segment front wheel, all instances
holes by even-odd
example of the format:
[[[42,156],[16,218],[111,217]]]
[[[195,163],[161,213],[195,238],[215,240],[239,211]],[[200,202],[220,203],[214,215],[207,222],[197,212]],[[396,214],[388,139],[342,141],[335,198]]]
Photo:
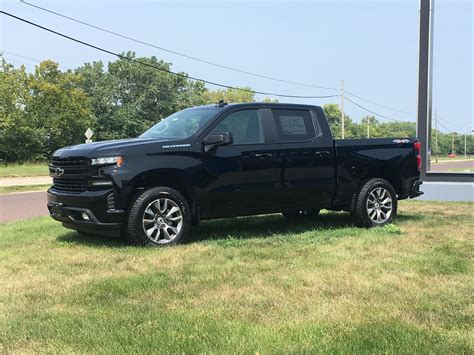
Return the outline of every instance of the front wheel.
[[[142,245],[159,246],[163,246],[175,244],[181,241],[187,237],[190,231],[191,221],[191,214],[186,199],[176,190],[166,187],[156,187],[146,190],[137,197],[129,211],[127,227],[127,233],[130,240],[136,244]]]
[[[366,182],[360,190],[356,202],[355,209],[352,214],[357,225],[363,227],[367,227],[382,226],[392,222],[396,215],[397,211],[397,196],[393,188],[389,182],[383,179],[377,178]]]

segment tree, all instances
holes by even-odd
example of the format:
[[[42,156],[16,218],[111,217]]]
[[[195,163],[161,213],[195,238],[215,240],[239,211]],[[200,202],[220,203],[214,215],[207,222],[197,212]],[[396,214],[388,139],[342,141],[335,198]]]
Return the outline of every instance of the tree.
[[[264,97],[261,101],[263,103],[279,103],[279,100],[275,98]]]
[[[337,104],[323,104],[323,109],[327,118],[333,137],[337,139],[341,138],[341,116],[342,116],[340,108]],[[345,114],[345,138],[349,138],[354,137],[354,128],[355,130],[354,124],[348,115]]]
[[[1,79],[0,84],[0,158],[7,162],[37,159],[48,159],[53,151],[64,146],[79,143],[83,140],[84,131],[90,123],[90,114],[88,98],[83,90],[78,87],[81,77],[71,72],[61,72],[57,63],[48,60],[41,63],[36,67],[34,73],[27,74],[24,66],[17,69],[3,61],[0,72]]]
[[[381,137],[393,137],[397,138],[410,137],[416,137],[416,122],[384,122],[386,123],[381,123],[379,128]]]
[[[84,131],[92,124],[89,100],[86,93],[80,88],[81,76],[70,71],[60,72],[58,63],[47,60],[40,63],[36,68],[34,74],[29,74],[29,94],[26,106],[26,113],[29,121],[41,135],[41,154],[45,159],[49,158],[50,154],[61,147],[84,142]]]
[[[38,132],[28,119],[25,110],[28,99],[28,76],[24,65],[17,69],[7,62],[2,58],[0,66],[0,159],[5,162],[32,160],[41,157],[40,144],[41,139]]]
[[[373,116],[366,116],[361,119],[360,124],[354,124],[354,138],[367,138],[367,134],[369,133],[369,138],[377,138],[382,136],[380,131],[379,124],[378,120]],[[369,131],[368,129],[369,126]]]
[[[119,59],[113,62],[109,62],[106,69],[102,62],[86,63],[75,71],[83,77],[82,87],[91,99],[92,113],[95,121],[94,128],[96,135],[96,139],[114,139],[138,136],[155,123],[175,112],[187,107],[204,104],[206,100],[204,96],[206,90],[203,83],[189,80],[183,72],[180,77],[165,72],[171,70],[171,64],[163,62],[155,57],[147,58],[136,58],[134,52],[128,52],[122,55],[130,59]],[[150,66],[148,66],[129,60],[134,59]]]
[[[251,102],[255,102],[254,94],[250,87],[239,87],[243,90],[235,89],[222,89],[213,91],[209,91],[205,93],[206,102],[210,104],[214,104],[222,100],[227,103],[234,103]]]

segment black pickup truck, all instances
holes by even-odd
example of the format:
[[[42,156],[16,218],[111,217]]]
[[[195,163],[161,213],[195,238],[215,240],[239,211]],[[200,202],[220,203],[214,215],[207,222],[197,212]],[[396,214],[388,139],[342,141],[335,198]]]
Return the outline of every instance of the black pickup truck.
[[[127,236],[136,243],[144,245],[169,245],[184,240],[190,232],[191,225],[198,225],[200,220],[257,214],[278,213],[289,219],[313,218],[323,209],[351,212],[357,225],[367,227],[380,226],[392,221],[397,211],[397,200],[420,196],[420,143],[415,139],[402,138],[333,140],[324,112],[320,107],[307,105],[258,103],[220,104],[190,108],[180,111],[161,121],[137,138],[84,144],[59,149],[53,155],[50,166],[53,185],[48,191],[48,206],[51,216],[65,226],[86,234]]]

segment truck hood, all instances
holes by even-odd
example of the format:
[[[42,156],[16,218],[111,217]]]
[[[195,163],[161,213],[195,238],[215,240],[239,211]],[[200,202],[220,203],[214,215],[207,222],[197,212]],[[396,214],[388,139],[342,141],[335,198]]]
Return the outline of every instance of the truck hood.
[[[149,138],[133,138],[131,139],[125,139],[95,142],[65,147],[54,152],[53,156],[58,158],[81,157],[93,158],[98,157],[113,156],[120,150],[123,148],[130,148],[132,147],[159,143],[161,146],[165,142],[177,142],[163,139]]]

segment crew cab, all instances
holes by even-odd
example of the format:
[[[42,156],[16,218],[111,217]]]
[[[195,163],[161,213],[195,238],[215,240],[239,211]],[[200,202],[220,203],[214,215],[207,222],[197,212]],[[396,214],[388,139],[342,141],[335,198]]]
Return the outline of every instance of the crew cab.
[[[365,227],[381,226],[391,222],[397,214],[397,200],[417,197],[422,194],[420,190],[420,143],[414,138],[357,139],[334,140],[322,107],[305,105],[264,103],[220,104],[199,106],[177,112],[159,122],[137,138],[89,143],[59,149],[54,153],[49,168],[54,184],[48,191],[48,206],[51,216],[67,227],[86,234],[126,236],[137,244],[160,246],[174,244],[187,238],[193,225],[198,225],[201,220],[259,214],[278,213],[289,219],[314,219],[321,209],[351,212],[356,224]]]

